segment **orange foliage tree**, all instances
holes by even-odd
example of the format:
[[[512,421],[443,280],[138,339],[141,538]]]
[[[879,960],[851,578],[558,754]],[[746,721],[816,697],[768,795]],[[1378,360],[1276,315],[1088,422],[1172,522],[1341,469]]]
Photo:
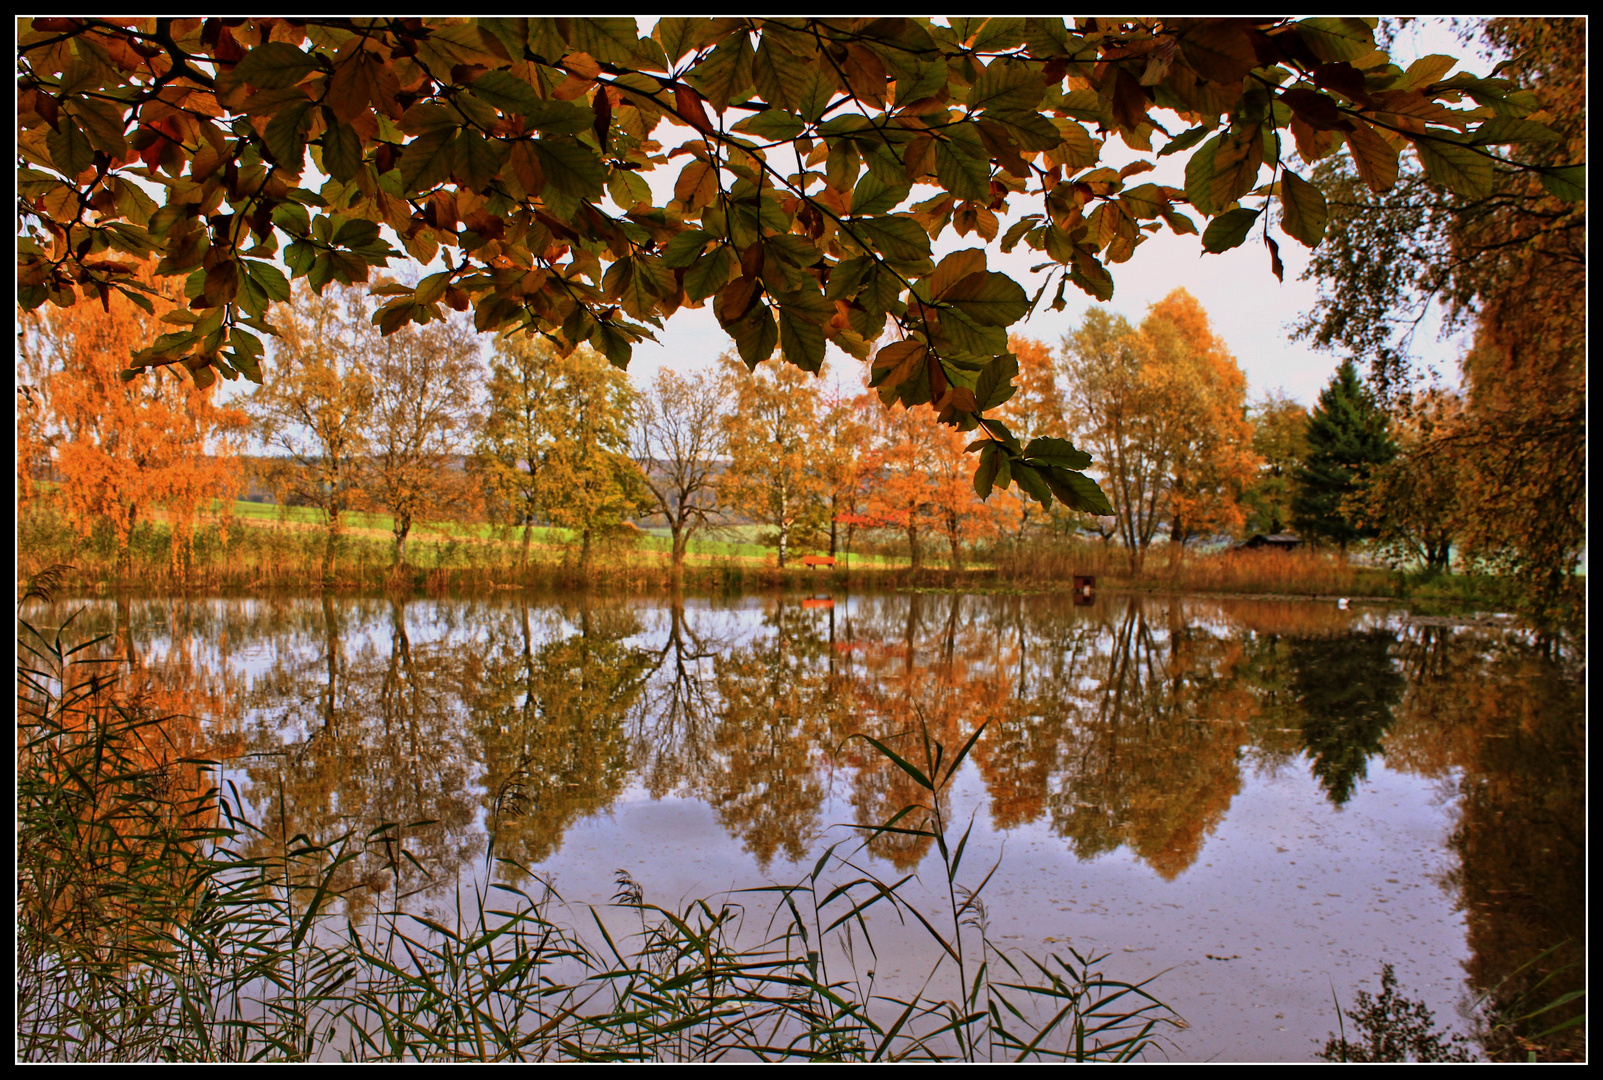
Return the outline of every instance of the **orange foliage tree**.
[[[61,481],[60,499],[75,527],[87,538],[97,521],[107,520],[115,531],[119,567],[128,567],[130,537],[136,523],[156,509],[164,510],[171,524],[174,567],[179,567],[192,552],[193,528],[200,511],[217,499],[229,504],[241,487],[240,444],[249,422],[243,411],[215,404],[213,391],[167,369],[157,369],[150,378],[125,383],[120,377],[130,351],[142,348],[166,329],[161,317],[175,311],[176,282],[165,278],[148,313],[120,294],[111,294],[104,304],[26,314],[21,333],[22,367],[33,379],[25,425],[19,419],[19,453],[25,435],[31,452],[50,450]],[[146,283],[153,281],[146,266],[139,275]]]
[[[1258,460],[1251,446],[1252,428],[1246,417],[1246,380],[1230,351],[1214,333],[1202,305],[1184,289],[1176,289],[1151,307],[1142,328],[1153,342],[1157,370],[1172,385],[1167,404],[1180,414],[1173,428],[1169,503],[1171,541],[1178,543],[1204,532],[1238,530],[1245,519],[1239,496],[1256,476]]]
[[[961,567],[964,546],[980,537],[994,533],[999,521],[1006,521],[1013,506],[982,502],[976,491],[975,474],[982,461],[965,454],[966,435],[941,424],[933,414],[901,408],[885,418],[880,437],[880,468],[866,499],[868,515],[905,531],[913,567],[923,565],[923,539],[932,532],[945,539],[950,549],[949,563],[954,569]]]

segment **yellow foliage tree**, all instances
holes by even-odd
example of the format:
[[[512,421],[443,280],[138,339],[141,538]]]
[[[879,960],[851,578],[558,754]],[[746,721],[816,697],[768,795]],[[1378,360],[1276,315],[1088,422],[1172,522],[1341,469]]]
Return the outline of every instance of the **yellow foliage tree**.
[[[723,366],[735,407],[723,420],[730,462],[719,483],[720,502],[755,521],[775,528],[779,567],[785,567],[793,531],[799,526],[820,525],[825,491],[818,475],[809,468],[817,426],[817,402],[809,374],[789,364],[765,364],[750,372],[733,354],[724,354]]]

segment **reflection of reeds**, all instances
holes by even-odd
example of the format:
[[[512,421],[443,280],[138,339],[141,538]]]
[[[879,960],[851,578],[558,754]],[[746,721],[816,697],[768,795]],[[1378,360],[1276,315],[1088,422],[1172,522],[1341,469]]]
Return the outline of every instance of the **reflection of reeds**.
[[[835,844],[800,883],[747,890],[778,904],[777,929],[755,944],[743,941],[741,904],[700,899],[677,911],[649,904],[641,887],[622,874],[617,905],[638,917],[639,933],[616,937],[599,911],[575,922],[551,887],[495,884],[459,904],[455,925],[401,911],[402,889],[352,872],[364,848],[380,848],[388,875],[417,863],[394,825],[325,842],[258,828],[239,817],[237,794],[204,789],[206,761],[153,751],[152,734],[172,719],[119,699],[78,659],[102,639],[74,647],[19,624],[28,661],[19,673],[18,1056],[27,1061],[136,1060],[718,1060],[733,1054],[767,1060],[1128,1059],[1142,1051],[1164,1010],[1143,988],[1102,978],[1095,958],[1020,962],[996,950],[974,919],[984,885],[963,892],[957,880],[968,836],[949,846],[939,797],[978,736],[952,756],[925,733],[920,766],[876,744],[931,800],[886,822],[880,831],[918,832],[939,849],[947,875],[950,929],[918,911],[904,893],[908,880],[880,882]],[[927,928],[937,959],[923,990],[904,1000],[878,994],[853,945],[872,951],[869,916],[879,909]],[[388,909],[357,924],[332,912],[347,889],[387,890]],[[528,809],[511,783],[496,801],[497,819]],[[955,985],[955,996],[929,996],[928,986]]]

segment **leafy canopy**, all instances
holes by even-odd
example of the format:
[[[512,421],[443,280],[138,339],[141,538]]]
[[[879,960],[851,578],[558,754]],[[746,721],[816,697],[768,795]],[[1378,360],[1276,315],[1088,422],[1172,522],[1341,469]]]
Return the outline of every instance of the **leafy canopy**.
[[[289,299],[289,277],[350,285],[404,253],[445,267],[413,285],[383,284],[376,322],[386,332],[472,307],[477,329],[542,333],[565,351],[587,342],[618,366],[678,308],[710,304],[749,367],[780,351],[789,363],[816,372],[828,341],[870,364],[882,401],[930,408],[1011,465],[994,475],[1042,502],[1107,514],[1107,497],[1058,451],[1039,458],[990,412],[1008,398],[1017,367],[1006,334],[1055,284],[1055,307],[1070,284],[1105,302],[1114,292],[1110,271],[1153,231],[1198,232],[1213,253],[1239,245],[1259,223],[1277,275],[1279,251],[1268,225],[1312,247],[1327,227],[1324,195],[1289,168],[1291,147],[1308,164],[1348,147],[1362,180],[1379,191],[1396,181],[1400,151],[1412,147],[1429,181],[1470,197],[1490,190],[1497,145],[1550,138],[1531,96],[1504,79],[1451,75],[1452,58],[1431,55],[1402,70],[1375,47],[1372,22],[1354,18],[1064,20],[1056,18],[842,19],[662,18],[644,39],[632,18],[108,19],[25,19],[19,33],[19,299],[25,308],[121,293],[145,302],[128,257],[159,256],[159,274],[182,276],[189,303],[128,371],[181,362],[203,386],[219,375],[258,380],[270,303]],[[1047,278],[1033,298],[975,247],[934,260],[931,244],[947,227],[993,241],[1012,197],[1042,198],[1001,235],[1001,248],[1042,251]],[[1160,156],[1187,153],[1184,188],[1138,181]],[[1536,168],[1555,195],[1581,197],[1581,166]],[[1145,155],[1117,170],[1099,164],[1110,133]],[[641,175],[659,169],[678,170],[666,200]],[[300,186],[309,161],[329,180],[316,190]]]

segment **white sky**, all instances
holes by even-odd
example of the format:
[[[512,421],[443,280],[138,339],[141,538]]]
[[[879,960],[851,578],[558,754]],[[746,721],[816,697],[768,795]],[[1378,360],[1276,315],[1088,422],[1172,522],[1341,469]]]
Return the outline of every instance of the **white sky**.
[[[1285,268],[1285,283],[1276,282],[1257,229],[1242,246],[1220,255],[1205,255],[1198,236],[1176,236],[1165,230],[1142,243],[1128,262],[1110,267],[1116,291],[1108,307],[1138,323],[1150,306],[1180,286],[1191,292],[1209,313],[1216,333],[1229,345],[1247,378],[1250,399],[1275,389],[1311,407],[1339,363],[1339,358],[1290,339],[1290,329],[1317,303],[1316,285],[1298,280],[1308,262],[1308,252],[1297,242],[1274,232]],[[657,342],[638,343],[628,373],[644,388],[661,365],[684,371],[710,365],[720,353],[733,347],[709,309],[681,310],[666,322]],[[1485,75],[1492,65],[1470,56],[1445,19],[1419,19],[1398,35],[1392,56],[1404,67],[1418,57],[1440,52],[1465,60],[1459,69]],[[1063,312],[1050,311],[1051,289],[1034,315],[1011,328],[1013,333],[1041,340],[1056,350],[1063,336],[1079,323],[1095,301],[1071,284],[1064,295],[1068,303]],[[1042,280],[1029,274],[1029,267],[1048,260],[1021,244],[1008,256],[990,244],[989,268],[1012,274],[1032,297]],[[1421,332],[1417,346],[1442,380],[1456,386],[1458,346]],[[863,375],[863,366],[830,345],[826,375],[854,388]],[[1161,159],[1158,169],[1139,180],[1183,186],[1184,154]],[[935,244],[936,256],[984,243],[974,234],[959,238],[949,226]],[[1117,166],[1136,156],[1114,135],[1104,147],[1104,160]],[[1039,201],[1013,196],[1000,232],[1019,215],[1039,208]],[[654,188],[670,186],[680,170],[677,163],[648,176]],[[672,134],[659,128],[658,140],[669,146]],[[1201,229],[1207,220],[1190,213]],[[643,34],[654,20],[641,19]],[[916,190],[909,202],[925,197]]]

